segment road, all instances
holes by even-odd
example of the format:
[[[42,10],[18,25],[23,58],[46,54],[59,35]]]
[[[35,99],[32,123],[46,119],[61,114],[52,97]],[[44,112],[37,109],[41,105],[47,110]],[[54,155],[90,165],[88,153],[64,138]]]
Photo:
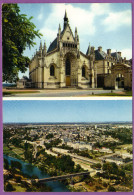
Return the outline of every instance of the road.
[[[91,89],[85,90],[79,89],[68,88],[64,89],[55,89],[51,90],[45,89],[39,90],[38,89],[39,93],[19,93],[21,94],[17,93],[12,95],[8,95],[4,97],[87,97],[91,95],[95,95],[105,93],[111,93],[111,90],[95,89]],[[113,90],[112,92],[114,93],[115,91],[117,94],[117,91]],[[119,90],[118,92],[120,92]]]

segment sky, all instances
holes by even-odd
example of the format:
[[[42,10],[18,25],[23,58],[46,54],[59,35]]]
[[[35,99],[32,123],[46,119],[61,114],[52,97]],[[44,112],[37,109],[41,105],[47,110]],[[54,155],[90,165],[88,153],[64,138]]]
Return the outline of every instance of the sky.
[[[58,31],[59,24],[61,25],[61,29],[63,29],[63,20],[66,9],[68,15],[69,23],[73,33],[74,33],[76,26],[78,32],[80,43],[80,50],[84,53],[86,53],[89,44],[97,49],[100,45],[106,53],[109,48],[113,52],[118,51],[122,51],[122,57],[126,57],[128,59],[132,59],[132,8],[130,3],[71,3],[73,4],[68,3],[64,4],[65,3],[46,3],[42,4],[18,4],[20,8],[20,14],[26,14],[28,18],[31,16],[33,16],[32,22],[36,25],[36,29],[38,29],[43,35],[41,39],[35,38],[36,46],[30,50],[28,49],[23,53],[31,58],[34,54],[39,48],[40,42],[42,39],[42,43],[46,42],[47,48],[48,48],[51,42],[56,38]],[[24,74],[28,76],[28,71]],[[22,75],[20,73],[20,78]]]
[[[10,122],[21,123],[25,122],[23,123],[35,122],[33,123],[42,122],[42,123],[49,122],[64,122],[62,123],[69,122],[123,122],[128,121],[132,122],[132,101],[130,100],[106,100],[108,101],[102,100],[48,100],[44,100],[46,101],[38,100],[39,101],[33,100],[4,100],[3,103],[3,122],[5,123]]]

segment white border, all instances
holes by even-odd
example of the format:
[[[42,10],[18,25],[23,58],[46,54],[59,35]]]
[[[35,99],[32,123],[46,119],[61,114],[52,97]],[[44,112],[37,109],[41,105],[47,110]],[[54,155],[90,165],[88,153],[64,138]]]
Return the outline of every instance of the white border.
[[[132,97],[119,97],[113,96],[115,97],[111,96],[113,97],[83,97],[85,98],[81,97],[3,97],[4,102],[6,100],[10,101],[10,100],[14,101],[12,100],[22,100],[20,101],[25,100],[37,100],[35,101],[41,100],[45,100],[43,101],[48,100],[101,100],[99,101],[104,100],[132,100]]]

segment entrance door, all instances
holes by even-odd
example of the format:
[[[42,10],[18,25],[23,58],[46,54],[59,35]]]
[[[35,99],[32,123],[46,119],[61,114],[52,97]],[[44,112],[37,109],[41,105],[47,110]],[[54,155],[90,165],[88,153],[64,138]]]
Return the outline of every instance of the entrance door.
[[[71,72],[71,67],[70,60],[68,59],[66,59],[66,86],[71,86],[71,80],[70,76]]]
[[[124,88],[124,76],[122,74],[118,74],[116,77],[115,85],[115,89]]]

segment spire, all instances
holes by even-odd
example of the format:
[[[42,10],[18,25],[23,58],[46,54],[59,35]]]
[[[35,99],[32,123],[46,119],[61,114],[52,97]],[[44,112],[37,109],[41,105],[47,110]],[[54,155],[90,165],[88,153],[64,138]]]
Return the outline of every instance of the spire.
[[[65,13],[64,20],[67,19],[68,21],[67,13],[65,9]]]
[[[91,50],[90,43],[89,44],[86,55],[90,55]]]
[[[77,35],[77,40],[79,43],[79,35]]]
[[[65,28],[68,23],[68,19],[66,10],[65,10],[64,23],[64,30]]]
[[[58,32],[60,36],[61,31],[61,27],[59,23],[59,27]]]
[[[46,50],[46,44],[44,40],[44,50]]]
[[[75,28],[75,41],[77,42],[78,41],[77,28],[76,26]]]
[[[43,48],[44,52],[44,56],[46,54],[47,50],[45,41],[44,40],[44,46]]]
[[[39,50],[42,50],[42,41],[40,41],[40,45]]]

